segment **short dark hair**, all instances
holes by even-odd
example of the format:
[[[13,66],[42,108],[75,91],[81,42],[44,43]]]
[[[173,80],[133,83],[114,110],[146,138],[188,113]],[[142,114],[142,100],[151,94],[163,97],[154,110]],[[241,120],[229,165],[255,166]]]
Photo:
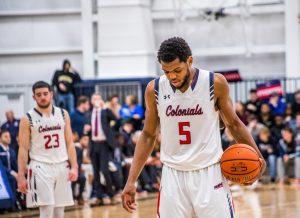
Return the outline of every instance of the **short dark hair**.
[[[251,90],[250,88],[250,93],[257,93],[257,89],[252,88]]]
[[[7,133],[11,133],[6,129],[4,129],[0,131],[0,138],[1,138],[3,134]]]
[[[158,51],[157,58],[159,62],[163,61],[164,62],[170,62],[174,61],[177,57],[180,61],[181,62],[186,62],[189,56],[193,55],[189,46],[186,41],[182,38],[178,37],[172,37],[162,42]]]
[[[76,105],[77,107],[81,105],[82,104],[87,103],[85,102],[89,102],[89,98],[86,96],[80,96],[77,100],[77,104]]]
[[[35,93],[35,90],[41,88],[48,88],[50,92],[51,91],[52,91],[50,84],[46,83],[48,82],[41,81],[37,81],[37,82],[33,84],[32,89],[33,93]]]
[[[113,94],[108,97],[108,101],[110,101],[114,98],[116,97],[119,98],[119,95],[117,94]]]

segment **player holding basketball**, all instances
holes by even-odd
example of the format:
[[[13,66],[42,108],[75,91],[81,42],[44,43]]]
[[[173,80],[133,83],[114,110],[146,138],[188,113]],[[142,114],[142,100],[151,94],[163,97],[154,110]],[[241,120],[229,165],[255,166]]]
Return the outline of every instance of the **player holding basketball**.
[[[191,51],[188,45],[182,38],[174,37],[163,42],[160,46],[158,53],[158,60],[165,74],[158,79],[150,82],[147,87],[145,95],[146,107],[146,115],[144,127],[142,134],[138,141],[128,179],[122,195],[123,206],[127,211],[132,212],[136,209],[135,196],[136,189],[135,183],[147,159],[153,148],[158,127],[160,123],[161,135],[161,160],[163,164],[160,195],[157,212],[159,217],[166,218],[187,218],[192,217],[219,218],[234,217],[232,201],[228,185],[221,172],[219,161],[223,152],[221,144],[219,121],[219,114],[237,142],[247,144],[253,147],[260,156],[262,165],[261,174],[265,168],[265,162],[254,141],[247,129],[237,116],[233,107],[229,94],[229,87],[226,80],[222,75],[213,73],[193,67],[193,59]],[[249,184],[255,182],[250,180]]]
[[[54,218],[63,218],[65,206],[73,205],[73,200],[71,186],[71,181],[77,181],[78,168],[75,148],[73,144],[72,134],[69,115],[65,110],[52,105],[53,93],[49,84],[40,80],[34,84],[32,88],[33,92],[33,97],[36,102],[36,107],[30,111],[21,119],[19,135],[19,149],[18,164],[19,168],[18,175],[18,188],[21,193],[26,193],[27,207],[31,207],[38,206],[40,211],[40,217]],[[27,181],[25,176],[28,160],[28,154],[29,152],[30,162],[27,171]],[[69,170],[69,162],[71,166]]]

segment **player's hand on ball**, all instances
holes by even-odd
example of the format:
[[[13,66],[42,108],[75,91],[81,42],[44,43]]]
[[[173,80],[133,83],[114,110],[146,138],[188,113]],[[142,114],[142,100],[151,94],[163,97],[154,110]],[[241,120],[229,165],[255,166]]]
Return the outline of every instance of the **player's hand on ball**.
[[[74,168],[70,168],[72,169],[69,171],[69,176],[68,177],[69,181],[71,181],[72,182],[77,181],[78,175],[78,169]]]
[[[124,209],[131,213],[135,211],[137,207],[137,205],[135,201],[136,188],[134,184],[131,185],[127,184],[126,185],[122,193],[122,204]]]
[[[18,191],[25,194],[27,193],[27,187],[28,189],[27,185],[27,181],[24,175],[23,176],[19,175],[18,175],[17,179]]]
[[[244,183],[243,185],[247,186],[251,185],[258,179],[262,176],[266,168],[266,163],[264,159],[263,158],[259,158],[260,164],[261,162],[261,167],[260,174],[259,176],[251,180]]]

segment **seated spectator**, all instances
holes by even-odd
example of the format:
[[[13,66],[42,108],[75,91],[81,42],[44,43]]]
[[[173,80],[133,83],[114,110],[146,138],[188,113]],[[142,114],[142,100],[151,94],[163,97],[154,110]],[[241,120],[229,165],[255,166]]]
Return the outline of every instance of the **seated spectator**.
[[[9,146],[11,142],[11,139],[10,134],[8,130],[2,130],[0,133],[0,158],[1,164],[4,168],[6,170],[6,174],[10,185],[11,191],[12,189],[13,200],[16,201],[17,197],[17,174],[18,170],[17,163],[17,157],[13,149]],[[12,209],[16,209],[15,207]]]
[[[277,92],[275,92],[271,94],[271,96],[269,100],[269,104],[271,112],[272,115],[274,116],[279,115],[283,116],[285,113],[286,108],[286,104],[284,100],[279,95]]]
[[[222,139],[221,137],[223,151],[224,151],[230,146],[236,143],[235,142],[235,141],[233,137],[228,128],[225,128],[225,130],[222,136]]]
[[[247,116],[244,104],[240,101],[237,101],[235,107],[236,113],[242,122],[246,125],[248,124],[247,121]]]
[[[134,122],[134,126],[136,130],[142,129],[141,128],[142,120],[144,117],[144,110],[140,104],[139,106],[137,100],[136,96],[132,95],[130,95],[126,97],[125,102],[125,106],[124,104],[120,111],[120,117],[124,120],[132,119]]]
[[[259,117],[259,122],[270,128],[273,124],[273,118],[271,114],[271,110],[269,104],[267,103],[262,103],[260,110]]]
[[[291,128],[287,127],[285,127],[282,131],[282,139],[280,139],[279,144],[279,148],[278,169],[279,184],[284,184],[285,180],[290,178],[294,178],[295,174],[294,169],[295,171],[294,162],[295,158],[291,158],[291,156],[295,154],[296,150],[296,146],[295,136]]]
[[[93,175],[93,170],[91,162],[90,153],[90,139],[88,135],[83,135],[80,139],[79,144],[80,142],[81,147],[83,150],[82,155],[83,153],[82,163],[81,167],[86,179],[85,190],[83,194],[84,201],[85,200],[90,199],[92,191]]]
[[[257,116],[253,114],[250,114],[248,117],[247,121],[248,123],[247,127],[249,131],[254,139],[255,140],[257,139],[260,131],[264,126],[263,124],[259,123]]]
[[[251,98],[246,102],[245,107],[246,107],[246,111],[250,114],[258,115],[259,110],[260,106],[260,102],[257,95],[257,91],[256,89],[252,89],[250,90],[250,94],[249,98]]]
[[[81,80],[80,76],[71,66],[71,64],[69,60],[64,60],[63,65],[63,69],[61,70],[57,70],[54,74],[53,78],[52,79],[52,85],[54,89],[56,96],[55,101],[56,99],[56,104],[57,106],[65,108],[69,113],[72,113],[74,109],[74,98],[75,84],[81,82]]]
[[[89,98],[85,96],[80,96],[77,101],[77,106],[75,110],[70,115],[71,122],[71,126],[73,131],[77,132],[77,133],[80,139],[83,134],[87,134],[91,129],[91,127],[89,123],[88,124],[87,113],[90,109],[90,105]]]
[[[6,111],[6,113],[5,113],[7,121],[1,126],[1,130],[8,130],[10,134],[11,138],[11,142],[10,147],[11,148],[15,151],[16,155],[18,154],[18,147],[17,138],[19,130],[19,126],[20,120],[15,118],[12,110],[8,110],[10,111]]]
[[[300,90],[299,90],[295,92],[294,95],[294,101],[292,105],[292,110],[294,114],[299,113],[300,113]]]
[[[72,183],[72,187],[73,195],[74,199],[76,199],[78,203],[78,205],[84,205],[83,195],[82,197],[82,195],[85,187],[86,179],[86,178],[81,166],[82,166],[83,156],[83,150],[80,142],[85,136],[82,136],[78,142],[78,135],[75,131],[73,134],[73,140],[75,144],[76,153],[77,157],[78,169],[78,177],[77,181],[73,182]],[[78,194],[74,193],[76,192],[75,188],[78,183],[79,187]]]
[[[267,127],[263,127],[260,131],[256,143],[260,151],[267,163],[269,169],[269,173],[271,177],[271,182],[275,182],[276,178],[276,164],[278,152],[278,150],[276,142],[272,139],[270,131]]]
[[[284,127],[285,127],[284,123],[284,119],[283,116],[279,115],[276,115],[274,118],[274,124],[271,128],[271,132],[274,140],[275,140],[277,144],[281,138],[281,132]]]
[[[285,113],[284,115],[285,119],[284,117],[284,122],[287,123],[294,119],[294,115],[292,110],[292,106],[289,102],[286,107]]]

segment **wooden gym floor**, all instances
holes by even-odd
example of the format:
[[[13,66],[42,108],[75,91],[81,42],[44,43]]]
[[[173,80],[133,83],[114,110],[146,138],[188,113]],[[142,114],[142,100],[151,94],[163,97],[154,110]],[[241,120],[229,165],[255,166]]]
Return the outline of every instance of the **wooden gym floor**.
[[[293,218],[300,217],[300,187],[297,188],[289,186],[280,187],[276,186],[266,185],[255,191],[243,189],[232,192],[234,199],[236,217],[241,218]],[[139,206],[137,212],[132,215],[128,213],[119,205],[102,207],[90,208],[88,206],[78,209],[69,209],[65,214],[65,218],[140,218],[156,218],[156,198],[153,197],[146,200],[139,201]],[[7,214],[0,216],[1,217],[38,217],[38,210],[33,210],[35,211],[13,214]]]

